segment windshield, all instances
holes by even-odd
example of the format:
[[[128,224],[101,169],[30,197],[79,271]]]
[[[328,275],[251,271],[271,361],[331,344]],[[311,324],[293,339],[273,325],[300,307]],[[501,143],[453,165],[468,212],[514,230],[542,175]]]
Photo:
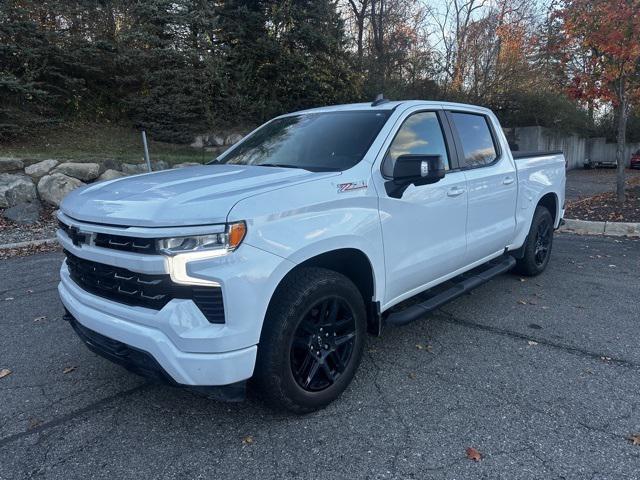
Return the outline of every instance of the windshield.
[[[350,111],[300,114],[272,120],[253,133],[233,150],[210,163],[220,163],[242,165],[272,166],[307,169],[313,171],[341,171],[352,167],[361,161],[389,116],[390,112],[384,111]]]

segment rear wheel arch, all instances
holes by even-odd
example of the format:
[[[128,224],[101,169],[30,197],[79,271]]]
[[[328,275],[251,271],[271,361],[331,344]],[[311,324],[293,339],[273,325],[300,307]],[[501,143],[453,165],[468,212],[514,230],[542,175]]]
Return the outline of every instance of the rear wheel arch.
[[[558,217],[559,212],[558,207],[558,198],[556,194],[552,192],[549,192],[541,197],[538,202],[537,206],[543,206],[548,210],[552,217],[554,226],[556,225],[556,221]]]

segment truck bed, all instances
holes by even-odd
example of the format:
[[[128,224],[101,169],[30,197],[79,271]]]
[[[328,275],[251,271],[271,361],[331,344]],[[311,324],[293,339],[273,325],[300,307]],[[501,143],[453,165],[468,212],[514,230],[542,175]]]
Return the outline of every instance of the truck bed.
[[[512,151],[512,157],[516,160],[533,157],[538,157],[558,155],[562,155],[564,151],[560,150],[552,150],[548,151]]]

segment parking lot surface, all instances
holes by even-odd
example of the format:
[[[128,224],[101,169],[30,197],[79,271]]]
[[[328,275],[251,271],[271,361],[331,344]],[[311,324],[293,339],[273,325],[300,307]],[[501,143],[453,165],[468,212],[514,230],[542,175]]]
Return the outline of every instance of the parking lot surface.
[[[573,201],[578,200],[602,193],[615,191],[616,185],[616,170],[611,168],[601,168],[588,170],[580,169],[567,170],[566,174],[566,197],[568,201]],[[640,170],[636,170],[626,169],[626,179],[628,185],[637,184],[640,180]]]
[[[339,400],[321,412],[303,416],[274,413],[253,399],[237,404],[218,403],[179,389],[152,384],[90,353],[64,321],[56,289],[61,253],[42,254],[0,262],[0,366],[13,372],[0,380],[0,479],[136,478],[385,479],[637,479],[640,475],[640,447],[627,439],[640,431],[640,242],[634,240],[557,235],[549,269],[540,277],[523,279],[513,274],[503,275],[418,322],[402,328],[386,328],[381,338],[369,338],[365,357],[353,384]],[[483,459],[474,462],[464,454],[469,446],[478,450]]]

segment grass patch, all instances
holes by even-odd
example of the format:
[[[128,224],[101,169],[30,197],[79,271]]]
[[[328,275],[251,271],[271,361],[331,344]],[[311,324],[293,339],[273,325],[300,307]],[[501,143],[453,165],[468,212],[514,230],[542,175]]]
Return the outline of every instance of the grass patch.
[[[0,157],[14,157],[30,160],[41,160],[51,158],[64,161],[97,162],[112,160],[122,163],[140,163],[144,161],[141,133],[131,128],[109,124],[77,124],[71,123],[64,126],[42,132],[13,143],[0,145]],[[205,163],[219,154],[187,146],[155,141],[148,135],[150,157],[152,161],[165,161],[172,165],[177,163],[188,162]]]

